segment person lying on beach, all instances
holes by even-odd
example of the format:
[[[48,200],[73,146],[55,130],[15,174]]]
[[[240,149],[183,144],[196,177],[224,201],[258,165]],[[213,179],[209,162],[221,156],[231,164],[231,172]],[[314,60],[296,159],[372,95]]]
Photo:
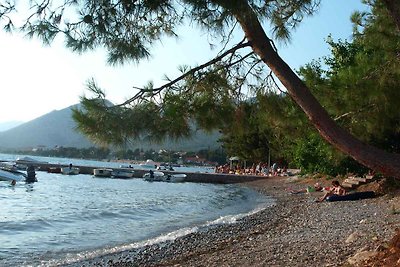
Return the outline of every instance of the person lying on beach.
[[[337,180],[333,180],[335,181],[332,181],[332,186],[333,186],[329,191],[324,194],[324,196],[317,200],[317,202],[321,202],[325,200],[328,196],[335,195],[345,195],[346,193],[346,191],[340,184]]]
[[[316,183],[312,186],[308,186],[307,188],[298,190],[291,190],[290,193],[295,194],[302,193],[306,193],[322,191],[324,188],[318,183]]]

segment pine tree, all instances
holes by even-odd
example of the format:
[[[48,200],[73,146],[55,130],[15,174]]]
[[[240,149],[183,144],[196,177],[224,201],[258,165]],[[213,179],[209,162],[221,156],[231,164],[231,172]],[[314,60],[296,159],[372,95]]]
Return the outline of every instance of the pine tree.
[[[151,85],[141,89],[139,93],[121,105],[114,107],[105,106],[104,95],[96,86],[92,88],[99,99],[82,99],[87,109],[84,113],[77,112],[75,118],[78,122],[82,131],[97,140],[108,142],[121,142],[130,136],[140,136],[139,132],[147,132],[151,138],[159,139],[169,132],[174,136],[181,136],[188,133],[189,117],[197,118],[201,127],[209,128],[224,122],[220,118],[232,110],[240,97],[242,88],[262,88],[268,76],[263,67],[268,67],[286,88],[290,96],[300,107],[324,139],[359,162],[378,172],[400,179],[400,155],[392,154],[363,143],[341,127],[334,121],[303,82],[278,54],[271,39],[267,36],[262,25],[263,20],[269,20],[274,27],[276,38],[290,38],[290,30],[296,27],[304,16],[312,14],[318,6],[319,0],[277,0],[273,1],[239,0],[235,1],[225,0],[152,0],[127,1],[108,0],[94,1],[64,0],[64,4],[56,5],[55,1],[48,0],[38,3],[32,2],[35,13],[29,16],[22,28],[28,35],[40,37],[45,43],[50,43],[59,32],[65,34],[67,47],[80,52],[103,46],[109,51],[108,61],[112,64],[120,63],[130,60],[138,61],[149,56],[152,43],[164,36],[176,36],[175,30],[178,25],[190,21],[194,22],[214,36],[220,36],[223,41],[229,40],[230,34],[236,25],[240,26],[244,34],[243,41],[229,49],[222,51],[214,60],[189,70],[183,69],[183,75],[156,89]],[[8,19],[14,8],[8,1],[0,6],[0,18],[6,21],[5,29],[12,29],[12,21]],[[186,105],[191,107],[188,112],[173,112],[186,100],[191,100],[190,96],[195,100]],[[117,121],[122,119],[135,119],[123,127]],[[138,110],[151,110],[154,114],[138,115]],[[157,103],[158,97],[177,100]],[[206,111],[207,119],[192,114]],[[177,124],[171,123],[170,113],[176,115]],[[388,5],[394,0],[386,0],[390,11],[397,11]],[[105,130],[99,129],[96,124],[104,123]],[[165,121],[160,125],[155,125],[160,117]],[[71,15],[74,8],[79,10],[78,15]],[[254,83],[254,79],[248,79],[252,75],[260,78]],[[193,89],[187,84],[196,85]]]

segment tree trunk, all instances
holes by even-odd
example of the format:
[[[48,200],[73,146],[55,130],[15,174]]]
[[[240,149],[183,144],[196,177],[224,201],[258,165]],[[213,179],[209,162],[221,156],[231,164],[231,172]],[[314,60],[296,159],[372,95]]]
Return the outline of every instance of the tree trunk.
[[[394,177],[400,180],[400,155],[389,153],[375,147],[365,144],[335,123],[318,101],[311,93],[309,89],[274,50],[257,17],[246,1],[242,1],[242,5],[240,11],[233,10],[234,15],[241,26],[254,51],[273,72],[286,88],[289,94],[293,99],[303,110],[324,139],[325,139],[335,147],[353,158],[360,163],[375,171],[390,177]]]

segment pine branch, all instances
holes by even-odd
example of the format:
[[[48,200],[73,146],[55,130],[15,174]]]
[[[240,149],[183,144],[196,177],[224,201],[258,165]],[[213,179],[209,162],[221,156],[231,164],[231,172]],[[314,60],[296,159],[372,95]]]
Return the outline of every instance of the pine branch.
[[[337,121],[354,114],[358,114],[362,112],[367,109],[369,109],[377,105],[373,104],[370,104],[372,105],[368,105],[357,110],[347,112],[338,116],[335,119],[334,117],[334,121]]]
[[[154,96],[160,93],[165,89],[171,87],[175,84],[181,81],[187,77],[195,73],[220,61],[225,57],[233,54],[238,50],[250,46],[250,43],[243,40],[239,43],[230,49],[226,51],[220,55],[209,61],[197,67],[191,69],[180,76],[161,86],[157,88],[148,89],[135,87],[134,88],[140,90],[136,95],[122,103],[115,106],[125,106],[139,99],[143,98],[144,95],[149,93]],[[245,59],[249,55],[247,55],[239,61],[235,62],[235,64]],[[233,64],[228,64],[231,66]]]

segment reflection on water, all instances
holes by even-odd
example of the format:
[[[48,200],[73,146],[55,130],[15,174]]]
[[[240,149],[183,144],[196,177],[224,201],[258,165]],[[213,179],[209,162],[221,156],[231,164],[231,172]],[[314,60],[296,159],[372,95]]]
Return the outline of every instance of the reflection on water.
[[[30,183],[28,185],[28,182],[25,186],[26,188],[26,192],[30,192],[34,191],[34,184]]]

